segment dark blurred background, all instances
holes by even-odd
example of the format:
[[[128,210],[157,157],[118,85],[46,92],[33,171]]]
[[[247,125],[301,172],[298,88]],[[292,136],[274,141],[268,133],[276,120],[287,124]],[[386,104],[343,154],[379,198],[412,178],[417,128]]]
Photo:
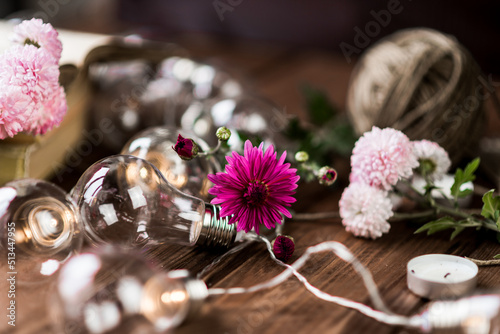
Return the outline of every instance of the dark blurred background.
[[[347,48],[352,45],[357,50],[351,53],[352,59],[377,40],[399,29],[422,26],[433,28],[456,36],[458,40],[468,48],[486,73],[500,74],[500,0],[371,0],[311,0],[307,1],[293,0],[93,0],[1,0],[0,11],[2,17],[27,17],[38,16],[58,27],[104,33],[128,34],[134,31],[147,37],[165,40],[187,33],[206,33],[229,42],[239,39],[263,40],[301,48],[318,48],[342,54],[341,43]],[[365,35],[364,39],[358,35],[360,30]]]

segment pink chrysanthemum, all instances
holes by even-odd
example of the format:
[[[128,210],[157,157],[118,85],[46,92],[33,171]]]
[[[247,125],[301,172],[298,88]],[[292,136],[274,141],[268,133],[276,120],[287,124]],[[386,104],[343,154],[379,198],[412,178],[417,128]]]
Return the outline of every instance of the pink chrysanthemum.
[[[42,102],[37,104],[31,118],[29,120],[29,124],[25,127],[25,131],[29,132],[34,135],[43,134],[54,127],[59,125],[67,111],[67,106],[65,93],[63,87],[58,87],[51,96],[50,96]]]
[[[296,201],[293,195],[297,186],[296,182],[301,178],[296,175],[296,169],[290,168],[290,163],[284,163],[286,156],[285,151],[278,160],[272,144],[264,153],[262,144],[258,147],[253,147],[251,143],[247,140],[244,147],[244,155],[242,156],[235,152],[226,157],[227,161],[226,170],[215,175],[208,175],[208,179],[215,185],[208,192],[216,197],[210,203],[221,205],[221,216],[231,216],[229,224],[237,223],[237,230],[248,232],[253,228],[258,234],[260,224],[264,224],[267,228],[274,228],[276,223],[280,223],[282,214],[290,218],[291,214],[285,207]]]
[[[364,182],[372,186],[385,190],[390,190],[392,186],[396,184],[400,178],[407,178],[411,176],[413,172],[412,170],[418,166],[418,162],[413,152],[413,148],[411,143],[407,136],[400,131],[390,128],[381,129],[374,126],[371,131],[365,133],[356,143],[351,158],[351,165],[353,174]]]
[[[0,139],[4,139],[7,137],[12,137],[16,134],[24,130],[24,125],[29,119],[31,115],[30,110],[28,107],[31,100],[27,96],[22,93],[19,87],[11,86],[6,86],[0,93]]]
[[[388,197],[386,192],[380,189],[368,185],[364,183],[351,183],[344,191],[339,202],[340,214],[343,224],[347,230],[357,236],[374,239],[389,231],[390,225],[387,221],[393,214],[391,201]]]
[[[448,171],[451,165],[451,162],[447,152],[439,145],[437,143],[426,140],[419,141],[413,141],[413,147],[414,153],[418,160],[419,166],[417,170],[421,175],[430,177],[433,180],[440,180]]]
[[[0,81],[3,86],[10,85],[20,87],[23,93],[31,97],[35,103],[42,101],[52,95],[59,85],[58,81],[59,73],[59,67],[52,62],[52,57],[44,50],[31,45],[24,46],[15,46],[7,50],[0,58]]]
[[[52,57],[53,64],[58,64],[62,53],[62,44],[58,37],[58,32],[48,23],[45,25],[41,19],[32,18],[34,19],[24,21],[14,27],[14,32],[11,38],[12,41],[21,45],[25,45],[26,44],[45,49]]]

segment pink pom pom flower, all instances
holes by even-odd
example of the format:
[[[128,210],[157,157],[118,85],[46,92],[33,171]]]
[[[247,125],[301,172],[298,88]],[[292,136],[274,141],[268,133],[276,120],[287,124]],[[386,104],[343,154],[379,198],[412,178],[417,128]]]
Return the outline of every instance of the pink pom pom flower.
[[[365,133],[356,143],[351,158],[352,173],[363,182],[375,187],[385,190],[389,190],[402,178],[408,178],[412,176],[414,168],[418,167],[418,162],[413,152],[413,147],[408,137],[400,131],[390,128],[381,129],[374,126],[371,131]]]
[[[447,152],[439,145],[434,142],[426,140],[422,140],[418,141],[413,141],[413,147],[414,153],[417,158],[420,166],[417,168],[417,172],[423,176],[427,176],[432,180],[440,180],[448,171],[451,165],[451,162]]]
[[[61,57],[62,49],[62,44],[58,37],[58,32],[48,23],[45,25],[41,19],[32,18],[34,19],[24,21],[14,27],[14,32],[11,38],[12,41],[21,45],[32,45],[36,47],[45,49],[52,57],[52,61],[54,64],[58,64]]]
[[[24,126],[31,116],[31,111],[28,107],[31,101],[29,97],[22,93],[21,88],[14,86],[6,86],[0,93],[0,139],[4,139],[8,137],[12,137],[19,132],[23,131]]]
[[[387,220],[393,216],[392,205],[391,200],[387,197],[387,192],[364,183],[351,183],[344,191],[339,202],[339,209],[343,224],[346,228],[346,230],[352,233],[356,236],[375,239],[381,236],[389,231],[390,225]]]
[[[208,192],[216,197],[210,203],[221,205],[221,216],[231,216],[229,224],[237,223],[237,230],[248,232],[253,229],[259,234],[259,227],[262,223],[268,228],[273,228],[276,224],[281,222],[281,214],[290,218],[291,214],[286,208],[296,201],[293,195],[297,186],[296,182],[301,178],[296,175],[296,169],[290,168],[290,163],[284,163],[286,156],[285,151],[278,160],[272,144],[263,152],[263,143],[258,147],[253,147],[251,142],[247,140],[244,146],[244,156],[239,155],[236,151],[226,158],[228,162],[225,172],[220,172],[215,175],[209,173],[208,178],[214,185]]]
[[[44,50],[31,45],[24,46],[15,46],[7,50],[0,58],[0,81],[3,86],[10,85],[20,87],[23,93],[32,98],[35,103],[40,102],[52,95],[59,86],[58,80],[59,76],[59,67],[52,62],[52,57]]]

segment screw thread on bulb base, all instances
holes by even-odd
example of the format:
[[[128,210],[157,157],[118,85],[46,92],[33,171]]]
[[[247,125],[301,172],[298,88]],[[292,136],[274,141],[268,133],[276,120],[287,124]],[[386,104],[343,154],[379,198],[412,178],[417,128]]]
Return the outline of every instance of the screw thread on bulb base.
[[[229,247],[235,240],[237,232],[234,224],[229,224],[229,217],[220,217],[220,207],[205,202],[206,211],[201,230],[200,235],[196,243],[198,245],[206,247]]]

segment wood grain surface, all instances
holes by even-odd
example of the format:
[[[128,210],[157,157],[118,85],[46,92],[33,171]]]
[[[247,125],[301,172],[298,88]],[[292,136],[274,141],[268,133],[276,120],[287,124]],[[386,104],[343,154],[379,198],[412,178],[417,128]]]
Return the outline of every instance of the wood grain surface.
[[[284,233],[295,237],[296,250],[290,262],[298,258],[308,247],[327,240],[334,240],[345,244],[372,273],[384,300],[393,312],[409,316],[420,311],[429,302],[414,295],[406,288],[406,264],[414,256],[431,253],[443,253],[482,259],[490,259],[500,252],[500,245],[493,236],[469,230],[451,242],[446,232],[431,236],[413,233],[419,227],[409,222],[393,223],[390,232],[377,240],[360,239],[346,232],[338,219],[309,222],[286,222]],[[358,313],[315,298],[293,277],[277,288],[250,294],[209,298],[203,307],[200,315],[187,321],[172,333],[184,334],[201,333],[241,334],[280,333],[414,333],[408,329],[383,325]],[[285,47],[248,41],[228,44],[202,36],[188,35],[175,41],[186,47],[198,58],[213,58],[249,76],[256,91],[273,100],[288,113],[304,117],[303,101],[298,89],[299,84],[307,83],[325,90],[330,98],[340,106],[344,105],[351,67],[341,56],[312,50],[296,50]],[[204,278],[209,287],[249,286],[271,278],[282,271],[269,257],[263,244],[252,244],[242,251],[227,257]],[[2,275],[0,286],[0,333],[52,333],[49,316],[51,288],[50,283],[18,287],[16,292],[17,312],[17,326],[13,328],[7,325],[6,313],[8,284]],[[372,305],[360,279],[350,267],[330,253],[314,255],[301,271],[313,284],[327,292]],[[166,270],[184,268],[195,275],[214,260],[221,252],[170,245],[165,245],[148,251],[146,256]],[[330,189],[314,185],[300,185],[297,195],[298,203],[292,208],[298,212],[318,212],[338,209],[338,201],[348,175],[341,175],[341,181]],[[481,267],[478,276],[478,288],[498,287],[500,267]],[[59,184],[69,190],[85,166],[77,168]],[[88,159],[96,159],[110,152],[97,150]],[[3,276],[6,272],[6,259],[1,259],[0,267]],[[493,126],[497,120],[489,124],[489,133],[500,134]],[[340,170],[346,170],[344,161]]]

